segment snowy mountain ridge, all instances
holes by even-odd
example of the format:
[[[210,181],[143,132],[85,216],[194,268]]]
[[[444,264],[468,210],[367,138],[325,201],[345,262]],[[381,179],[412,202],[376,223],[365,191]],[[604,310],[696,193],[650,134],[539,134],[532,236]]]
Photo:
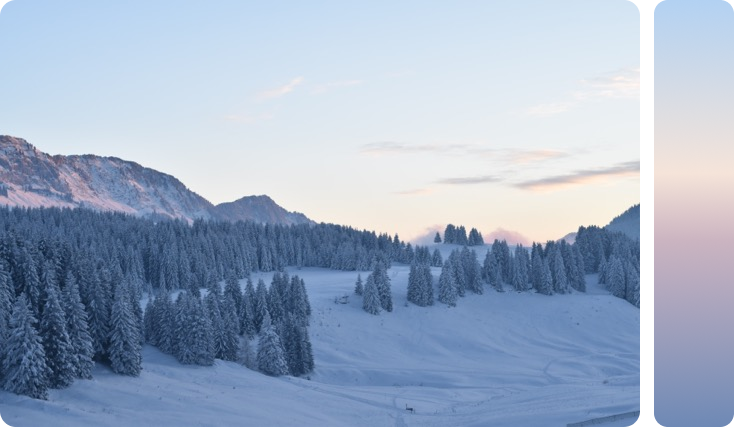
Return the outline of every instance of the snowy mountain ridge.
[[[249,196],[230,203],[215,205],[189,189],[175,177],[119,158],[88,155],[52,156],[39,150],[23,139],[0,134],[0,205],[31,207],[83,207],[101,211],[116,211],[144,217],[179,218],[190,222],[198,218],[230,221],[247,220],[261,223],[300,224],[313,222],[301,213],[286,211],[267,196]]]

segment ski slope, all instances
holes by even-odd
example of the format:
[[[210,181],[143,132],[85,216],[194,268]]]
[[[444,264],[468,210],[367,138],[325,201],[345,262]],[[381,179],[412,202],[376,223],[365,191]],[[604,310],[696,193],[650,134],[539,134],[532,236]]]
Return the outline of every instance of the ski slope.
[[[405,303],[409,266],[395,265],[390,270],[395,311],[372,316],[361,310],[361,298],[352,293],[358,272],[338,272],[320,269],[289,270],[305,279],[312,307],[310,334],[317,368],[308,378],[270,378],[233,363],[218,360],[213,367],[181,366],[174,358],[146,345],[143,351],[143,372],[139,378],[122,377],[97,364],[93,380],[79,380],[66,390],[51,390],[48,402],[40,401],[0,391],[0,415],[10,426],[119,426],[142,425],[179,426],[263,425],[302,426],[557,426],[639,409],[639,309],[595,286],[596,276],[587,276],[588,293],[550,296],[510,291],[499,293],[486,286],[484,295],[466,294],[453,309],[440,304],[423,308]],[[350,294],[348,304],[336,304],[334,298]],[[271,273],[253,275],[253,279],[264,278],[269,283]],[[445,258],[451,245],[440,246]],[[618,421],[607,426],[628,425]],[[477,250],[482,259],[486,248]],[[436,280],[440,269],[432,270]],[[363,281],[369,273],[361,272]],[[406,405],[416,410],[408,413]]]

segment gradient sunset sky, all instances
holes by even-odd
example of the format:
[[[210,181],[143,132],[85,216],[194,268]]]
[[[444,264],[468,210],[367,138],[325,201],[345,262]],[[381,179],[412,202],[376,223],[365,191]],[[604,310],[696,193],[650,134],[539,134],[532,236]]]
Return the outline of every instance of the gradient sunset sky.
[[[655,219],[654,223],[655,325],[654,367],[655,383],[655,416],[659,424],[669,427],[716,427],[731,425],[734,412],[734,366],[732,360],[734,345],[729,328],[734,322],[730,243],[734,237],[734,171],[732,167],[734,132],[734,15],[731,4],[715,0],[666,0],[658,5],[655,14]]]
[[[384,1],[358,2],[128,1],[124,2],[13,0],[0,12],[0,133],[21,137],[50,154],[96,154],[124,158],[175,176],[194,191],[216,204],[249,195],[266,193],[286,209],[300,211],[316,221],[333,222],[413,238],[451,222],[481,229],[487,240],[498,228],[521,234],[525,243],[559,238],[583,224],[603,225],[639,200],[639,17],[635,5],[625,0],[521,1]]]

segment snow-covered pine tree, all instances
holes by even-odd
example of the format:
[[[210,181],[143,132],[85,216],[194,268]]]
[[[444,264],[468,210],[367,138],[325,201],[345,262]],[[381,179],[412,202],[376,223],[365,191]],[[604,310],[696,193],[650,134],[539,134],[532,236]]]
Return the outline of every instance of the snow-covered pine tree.
[[[105,357],[110,333],[110,304],[113,299],[111,294],[109,272],[107,270],[104,278],[94,272],[87,280],[92,289],[89,289],[91,299],[86,306],[90,331],[93,342],[93,346],[95,353],[95,358],[101,359]]]
[[[483,269],[484,275],[489,284],[498,291],[503,291],[501,270],[499,261],[498,261],[497,257],[499,253],[499,249],[495,250],[493,244],[493,249],[487,252],[484,262]],[[495,240],[496,244],[497,240]]]
[[[612,255],[609,260],[606,269],[606,275],[607,289],[615,296],[622,298],[624,298],[625,292],[626,275],[621,261],[616,255]]]
[[[234,269],[230,269],[227,274],[225,281],[225,284],[223,294],[224,299],[231,300],[233,303],[235,310],[236,319],[242,319],[243,303],[244,298]]]
[[[459,245],[468,245],[468,239],[466,230],[464,226],[460,225],[456,230],[455,237],[455,243]]]
[[[420,285],[418,276],[417,271],[417,267],[415,263],[412,263],[410,267],[408,280],[407,291],[407,300],[419,306],[419,297],[418,299]]]
[[[444,243],[447,244],[451,244],[455,243],[456,237],[455,238],[456,231],[456,227],[452,224],[448,224],[444,232]]]
[[[290,374],[297,377],[305,372],[302,372],[301,345],[300,334],[298,330],[298,326],[296,322],[290,314],[287,314],[284,320],[282,327],[281,343],[282,343],[284,351],[284,355]]]
[[[431,266],[434,267],[442,267],[443,265],[443,259],[441,254],[439,250],[436,248],[433,253],[431,261]]]
[[[601,261],[600,261],[598,270],[598,283],[601,284],[605,284],[608,282],[607,281],[606,277],[608,264],[605,256],[602,255]]]
[[[438,291],[438,301],[452,307],[456,306],[458,296],[454,279],[454,271],[452,264],[453,260],[450,256],[444,264],[439,278]]]
[[[460,252],[457,248],[456,250],[452,251],[449,257],[453,279],[455,287],[456,292],[459,297],[464,297],[466,289],[466,275],[464,270],[464,266],[461,257]]]
[[[483,238],[481,234],[476,228],[472,228],[469,233],[468,240],[468,245],[470,246],[483,245],[484,243]]]
[[[213,347],[213,331],[209,316],[206,307],[200,299],[194,295],[190,295],[193,312],[191,318],[192,321],[191,326],[186,344],[191,348],[191,363],[202,366],[209,366],[213,365],[215,356]],[[236,323],[229,328],[237,328]],[[231,360],[235,360],[234,356]]]
[[[237,357],[237,346],[239,343],[238,335],[239,325],[234,306],[234,302],[228,299],[224,299],[221,305],[222,321],[223,331],[222,329],[223,344],[222,351],[218,357],[224,360],[231,361],[235,361]]]
[[[393,306],[390,282],[385,265],[381,261],[377,261],[371,274],[377,287],[381,308],[388,312],[392,312]]]
[[[115,290],[115,301],[112,306],[111,315],[111,324],[108,353],[111,364],[112,370],[119,374],[133,376],[138,376],[141,370],[141,365],[142,361],[139,331],[135,320],[130,301],[128,301],[128,296],[123,286],[118,285]]]
[[[555,247],[549,257],[552,262],[552,269],[553,289],[554,293],[564,294],[569,292],[569,287],[568,278],[566,274],[566,268],[559,247]]]
[[[34,318],[40,318],[40,309],[42,305],[41,300],[41,281],[38,272],[39,265],[34,255],[38,252],[33,248],[22,247],[21,251],[19,268],[21,272],[20,276],[21,280],[15,283],[16,287],[16,294],[25,293],[28,300],[30,311]]]
[[[256,293],[251,279],[248,276],[243,299],[244,310],[246,315],[243,319],[244,324],[242,328],[246,337],[253,338],[257,332],[255,320],[256,314],[255,305],[256,297]]]
[[[538,291],[539,293],[547,295],[553,295],[553,283],[552,274],[547,260],[543,258],[541,261],[541,276],[540,285]]]
[[[287,363],[284,356],[284,351],[277,332],[271,321],[270,315],[266,312],[262,322],[257,357],[257,361],[258,369],[266,375],[275,376],[287,375],[289,373]]]
[[[355,288],[354,293],[361,296],[362,294],[363,296],[363,283],[361,278],[361,274],[358,274],[358,276],[357,280],[355,284]]]
[[[40,332],[46,357],[46,365],[48,369],[48,384],[50,388],[65,388],[73,383],[75,376],[75,365],[76,354],[72,345],[67,331],[66,320],[59,299],[59,290],[50,272],[46,272],[45,302],[40,323]],[[51,265],[46,265],[45,269],[51,269]]]
[[[237,362],[242,365],[252,370],[257,370],[257,365],[256,356],[253,352],[252,347],[250,340],[247,336],[242,336],[239,343],[238,348]]]
[[[512,284],[516,291],[524,291],[528,289],[529,279],[529,265],[528,253],[521,245],[517,245],[515,249],[513,267]]]
[[[626,268],[625,267],[626,275],[625,298],[626,300],[639,308],[639,291],[640,277],[639,273],[636,268],[632,262],[628,260]]]
[[[434,238],[434,243],[441,243],[441,238],[439,232],[437,231]]]
[[[0,382],[2,381],[3,375],[2,359],[4,358],[5,344],[4,344],[9,332],[9,326],[10,316],[12,309],[13,299],[15,292],[12,287],[10,274],[7,271],[2,261],[0,261]]]
[[[211,330],[212,346],[212,350],[214,357],[222,359],[223,355],[227,353],[227,340],[220,306],[221,304],[221,297],[218,286],[212,287],[211,285],[204,301],[209,318]]]
[[[9,323],[9,333],[5,343],[5,347],[3,363],[3,389],[16,394],[25,395],[33,398],[46,400],[48,396],[48,380],[49,370],[46,364],[46,358],[41,339],[34,326],[36,320],[31,313],[27,298],[23,292],[15,301]]]
[[[572,244],[571,248],[572,248],[573,259],[576,264],[576,273],[577,277],[576,283],[578,287],[577,290],[581,292],[586,292],[586,280],[584,270],[584,264],[583,257],[578,246]]]
[[[256,331],[260,333],[265,313],[269,312],[268,301],[268,292],[265,283],[262,279],[259,279],[257,285],[255,293],[254,310],[254,318],[253,318]]]
[[[299,276],[294,276],[293,281],[297,279],[297,283],[293,285],[298,286],[300,289],[299,293],[301,296],[300,300],[306,317],[310,316],[312,311],[307,292],[304,279],[297,277]]]
[[[270,287],[268,294],[268,311],[271,317],[271,321],[275,324],[279,323],[283,320],[285,313],[283,305],[283,296],[280,291],[281,287],[279,281],[283,279],[281,277],[276,281],[275,277],[279,275],[277,272]]]
[[[483,294],[483,287],[481,281],[481,268],[477,260],[476,252],[474,250],[470,250],[466,247],[464,247],[461,252],[461,257],[465,275],[467,288],[474,293],[479,295]]]
[[[363,308],[368,313],[375,315],[379,314],[381,308],[379,295],[379,291],[375,282],[373,274],[369,274],[366,280],[364,289]]]

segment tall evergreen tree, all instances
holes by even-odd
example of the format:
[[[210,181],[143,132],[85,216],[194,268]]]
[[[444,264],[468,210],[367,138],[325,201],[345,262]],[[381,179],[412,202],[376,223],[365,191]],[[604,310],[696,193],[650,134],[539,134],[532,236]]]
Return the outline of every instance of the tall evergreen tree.
[[[223,293],[223,297],[226,299],[231,300],[235,309],[235,316],[237,319],[241,319],[243,315],[244,298],[234,269],[230,269],[227,276]],[[241,333],[245,331],[237,331]]]
[[[553,283],[552,274],[548,263],[546,259],[541,259],[541,276],[540,285],[538,289],[539,293],[547,295],[553,295]]]
[[[566,273],[566,268],[559,248],[554,248],[549,257],[552,261],[552,271],[553,289],[554,293],[564,294],[569,292],[569,285]]]
[[[289,373],[287,363],[285,359],[284,352],[279,336],[271,321],[270,315],[266,313],[263,319],[258,349],[257,358],[258,369],[267,375],[274,376],[286,375]]]
[[[484,243],[483,238],[481,234],[476,228],[472,228],[470,231],[468,238],[468,246],[483,245]]]
[[[409,274],[407,290],[407,300],[414,303],[414,304],[419,305],[418,300],[418,296],[420,284],[418,282],[417,267],[415,263],[412,263],[410,267]]]
[[[375,282],[374,277],[371,273],[367,278],[364,289],[363,308],[368,313],[375,315],[379,314],[381,307],[380,302],[379,291]]]
[[[356,282],[355,285],[355,291],[354,289],[355,294],[360,295],[360,296],[363,295],[363,283],[360,275],[359,274]]]
[[[10,316],[12,309],[13,298],[15,292],[11,283],[11,277],[4,266],[2,260],[0,260],[0,381],[2,381],[3,373],[2,361],[5,347],[5,341],[8,337]]]
[[[512,284],[516,291],[524,291],[528,289],[528,285],[530,281],[529,276],[529,260],[527,251],[521,245],[517,245],[515,249],[513,267]]]
[[[625,280],[625,294],[624,298],[631,303],[639,307],[639,273],[632,262],[628,260],[625,270],[626,275]]]
[[[431,265],[433,267],[442,267],[443,265],[443,258],[439,250],[435,248],[432,256]]]
[[[466,278],[466,284],[467,288],[476,294],[483,294],[483,287],[481,281],[481,269],[478,263],[476,253],[474,250],[470,250],[466,247],[464,247],[461,252],[461,258],[464,269],[464,274]]]
[[[118,286],[115,290],[115,301],[112,306],[111,315],[111,322],[112,326],[109,339],[110,344],[108,353],[111,364],[112,370],[119,374],[133,376],[138,376],[141,370],[142,359],[139,332],[134,316],[131,305],[123,286]]]
[[[235,361],[237,357],[238,346],[239,342],[238,336],[239,324],[234,306],[234,302],[226,298],[222,303],[223,341],[225,345],[223,346],[221,354],[217,356],[224,360],[231,361]]]
[[[91,293],[91,298],[86,307],[88,315],[89,326],[96,358],[101,359],[106,356],[106,352],[110,330],[110,303],[113,299],[111,295],[109,276],[107,273],[107,280],[100,277],[94,272],[93,276],[89,278],[90,285],[96,287],[87,291]]]
[[[9,333],[5,343],[5,348],[3,362],[3,388],[10,392],[44,400],[48,399],[48,382],[49,370],[46,364],[46,358],[41,339],[34,326],[36,320],[31,313],[26,295],[22,293],[14,302],[9,324]]]
[[[214,333],[206,307],[196,295],[191,295],[192,302],[191,307],[193,310],[191,317],[191,326],[186,344],[188,345],[191,351],[191,363],[202,366],[209,366],[213,365],[215,356],[214,351],[213,339]],[[238,328],[236,323],[229,328]],[[236,360],[233,356],[232,358],[226,360]]]
[[[498,291],[503,291],[502,282],[502,277],[500,264],[497,258],[500,249],[495,250],[488,251],[484,261],[483,272],[489,284]]]
[[[268,301],[268,294],[266,286],[263,280],[259,278],[255,294],[256,296],[254,304],[254,316],[253,318],[256,331],[260,334],[262,327],[262,323],[266,313],[269,312]]]
[[[467,280],[466,275],[464,269],[464,264],[461,258],[459,249],[452,251],[449,257],[452,274],[456,292],[459,297],[464,297],[465,295],[467,284]]]
[[[455,243],[456,238],[455,233],[456,235],[456,227],[452,224],[448,224],[444,232],[444,243],[447,244],[451,244]]]
[[[390,282],[385,265],[381,261],[377,261],[371,274],[377,287],[381,308],[388,312],[393,311],[393,306]]]
[[[256,321],[255,322],[256,314],[255,304],[256,298],[256,293],[251,279],[248,277],[245,289],[243,301],[243,305],[245,309],[245,317],[243,319],[244,325],[242,329],[248,338],[253,338],[257,332]]]
[[[438,301],[452,307],[456,306],[458,296],[454,279],[454,275],[451,256],[449,257],[443,266],[439,277],[438,292]]]
[[[58,288],[50,276],[45,291],[45,302],[40,324],[40,334],[42,338],[46,360],[46,364],[49,370],[48,384],[50,388],[65,388],[73,383],[75,375],[75,362],[76,356],[67,331],[66,320],[59,301]]]
[[[576,281],[577,287],[576,289],[581,292],[586,292],[586,280],[584,272],[584,266],[583,257],[578,246],[574,245],[573,244],[572,249],[573,257],[576,264],[576,273],[577,277],[578,277]]]
[[[626,273],[625,272],[621,260],[616,256],[611,256],[606,269],[607,289],[615,296],[622,298],[624,298],[625,294]]]

